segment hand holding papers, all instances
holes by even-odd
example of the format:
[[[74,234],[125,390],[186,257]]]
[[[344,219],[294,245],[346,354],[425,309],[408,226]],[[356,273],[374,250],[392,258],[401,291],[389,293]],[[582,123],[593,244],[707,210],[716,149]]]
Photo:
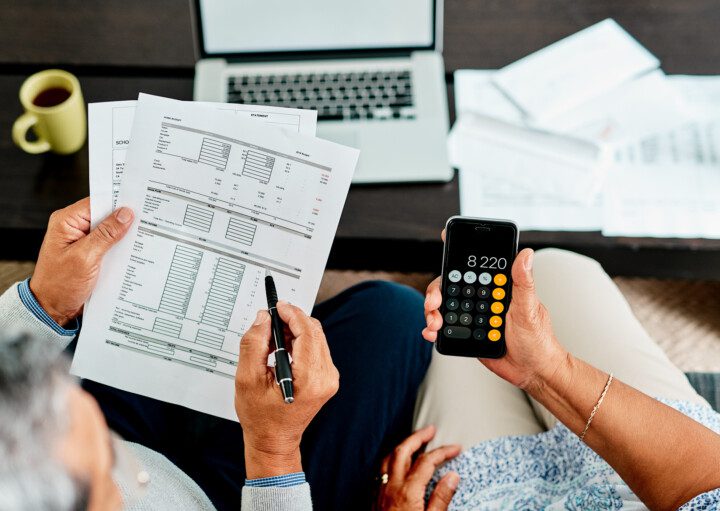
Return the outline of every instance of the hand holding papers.
[[[259,310],[267,306],[262,285],[266,268],[271,270],[282,295],[309,313],[313,304],[357,160],[358,151],[318,139],[267,126],[206,106],[142,95],[137,103],[118,202],[135,210],[137,220],[129,233],[105,260],[97,288],[90,301],[72,368],[75,374],[122,389],[234,420],[233,383],[241,336]]]

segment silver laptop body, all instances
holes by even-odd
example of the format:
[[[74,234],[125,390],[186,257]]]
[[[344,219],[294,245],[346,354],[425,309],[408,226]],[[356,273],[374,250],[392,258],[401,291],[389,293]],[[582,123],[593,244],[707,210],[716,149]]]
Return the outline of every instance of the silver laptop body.
[[[281,0],[191,0],[197,56],[194,89],[194,100],[261,104],[300,108],[312,108],[318,111],[318,136],[362,150],[354,183],[449,181],[453,175],[448,160],[446,144],[448,114],[444,64],[441,53],[443,0],[365,0],[361,2],[346,0],[306,0],[300,3]]]

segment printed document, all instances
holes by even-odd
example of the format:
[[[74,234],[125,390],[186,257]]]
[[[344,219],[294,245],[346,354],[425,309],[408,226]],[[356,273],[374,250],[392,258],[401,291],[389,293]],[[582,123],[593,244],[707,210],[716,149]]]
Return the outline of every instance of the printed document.
[[[703,238],[720,238],[720,117],[699,119],[684,123],[676,128],[647,135],[639,140],[621,147],[615,152],[615,164],[609,176],[606,188],[606,204],[604,216],[603,233],[607,235]]]
[[[600,190],[607,156],[602,147],[590,142],[566,136],[546,133],[514,126],[488,117],[466,114],[457,121],[450,134],[448,146],[451,164],[460,168],[479,168],[489,182],[505,182],[521,188],[528,187],[537,193],[564,197],[572,201],[586,204],[591,202]]]
[[[657,165],[617,165],[610,171],[605,199],[603,234],[609,236],[676,237],[681,238],[720,238],[720,166],[704,166],[655,164]]]
[[[89,104],[88,111],[90,195],[91,199],[91,220],[93,227],[115,209],[126,158],[137,100],[95,103]],[[317,112],[312,110],[283,108],[267,106],[214,103],[192,102],[191,104],[203,108],[210,106],[237,116],[313,137],[316,132]]]
[[[698,116],[720,117],[720,75],[669,75],[668,78],[671,83],[682,95],[685,99],[687,104],[693,108]]]
[[[476,70],[464,69],[455,71],[453,75],[454,87],[455,111],[458,118],[467,113],[479,114],[517,125],[524,125],[527,121],[521,110],[501,92],[490,79],[497,70]]]
[[[475,113],[501,120],[519,126],[523,126],[552,133],[563,134],[604,144],[617,144],[633,140],[650,132],[655,132],[664,127],[674,127],[692,115],[686,96],[672,79],[660,70],[656,70],[629,81],[562,113],[539,121],[528,118],[490,81],[496,70],[458,70],[454,72],[455,106],[458,117],[466,113]],[[708,86],[700,90],[706,93]]]
[[[649,133],[676,126],[688,118],[688,107],[682,95],[664,73],[659,69],[623,84],[572,109],[537,124],[537,126],[554,132],[567,134],[599,143],[615,145],[621,143],[631,141]]]
[[[659,67],[659,61],[611,18],[605,20],[542,49],[505,67],[492,76],[492,81],[529,116],[537,120],[548,118],[570,109],[619,85],[626,81]]]
[[[516,223],[521,230],[562,231],[599,231],[602,226],[602,196],[597,196],[589,205],[562,199],[554,195],[537,193],[530,187],[513,187],[509,189],[505,186],[497,187],[498,183],[484,178],[480,169],[463,167],[459,172],[460,196],[460,209],[462,214],[475,217],[509,219]]]
[[[137,216],[129,233],[106,257],[83,327],[72,365],[72,373],[108,385],[236,421],[233,403],[234,383],[240,339],[259,311],[267,307],[263,284],[266,268],[274,276],[280,297],[310,313],[359,155],[356,149],[251,122],[241,117],[187,103],[141,94],[137,105],[118,204],[131,207]]]
[[[638,140],[619,146],[615,153],[615,162],[619,164],[666,165],[678,165],[716,167],[720,170],[720,112],[716,119],[698,119],[687,121],[673,129],[647,134]]]
[[[500,123],[465,113],[453,128],[449,141],[449,151],[452,163],[460,169],[460,208],[462,215],[512,219],[522,230],[554,230],[591,231],[600,229],[602,220],[601,201],[598,193],[607,155],[597,146],[588,142],[529,130],[519,133],[520,128],[508,129]]]

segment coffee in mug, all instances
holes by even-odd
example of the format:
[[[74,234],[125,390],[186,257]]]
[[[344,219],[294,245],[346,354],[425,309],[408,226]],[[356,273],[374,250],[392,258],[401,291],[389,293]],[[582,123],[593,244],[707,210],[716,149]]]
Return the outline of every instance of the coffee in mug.
[[[26,112],[18,118],[13,126],[12,135],[15,144],[28,153],[35,154],[51,151],[61,154],[68,154],[78,151],[83,145],[86,138],[87,125],[84,100],[80,88],[79,82],[75,76],[65,71],[52,69],[39,72],[27,78],[21,87],[19,97]],[[27,139],[27,133],[31,129],[35,132],[37,140],[31,141]]]
[[[71,94],[67,89],[59,87],[55,87],[41,91],[33,100],[33,105],[40,107],[51,107],[59,105],[68,99]]]

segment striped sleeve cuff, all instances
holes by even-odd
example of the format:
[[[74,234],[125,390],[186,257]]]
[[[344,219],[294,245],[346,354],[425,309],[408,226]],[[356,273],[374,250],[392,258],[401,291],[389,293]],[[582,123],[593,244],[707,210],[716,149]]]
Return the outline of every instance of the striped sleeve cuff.
[[[73,337],[78,333],[79,327],[79,322],[77,318],[70,324],[71,328],[64,328],[57,324],[45,311],[39,304],[29,287],[30,278],[18,283],[18,290],[19,296],[23,304],[37,319],[50,328],[56,333],[63,336]]]
[[[254,479],[246,479],[245,485],[251,487],[288,487],[297,486],[306,483],[305,472],[298,472],[279,476]]]

